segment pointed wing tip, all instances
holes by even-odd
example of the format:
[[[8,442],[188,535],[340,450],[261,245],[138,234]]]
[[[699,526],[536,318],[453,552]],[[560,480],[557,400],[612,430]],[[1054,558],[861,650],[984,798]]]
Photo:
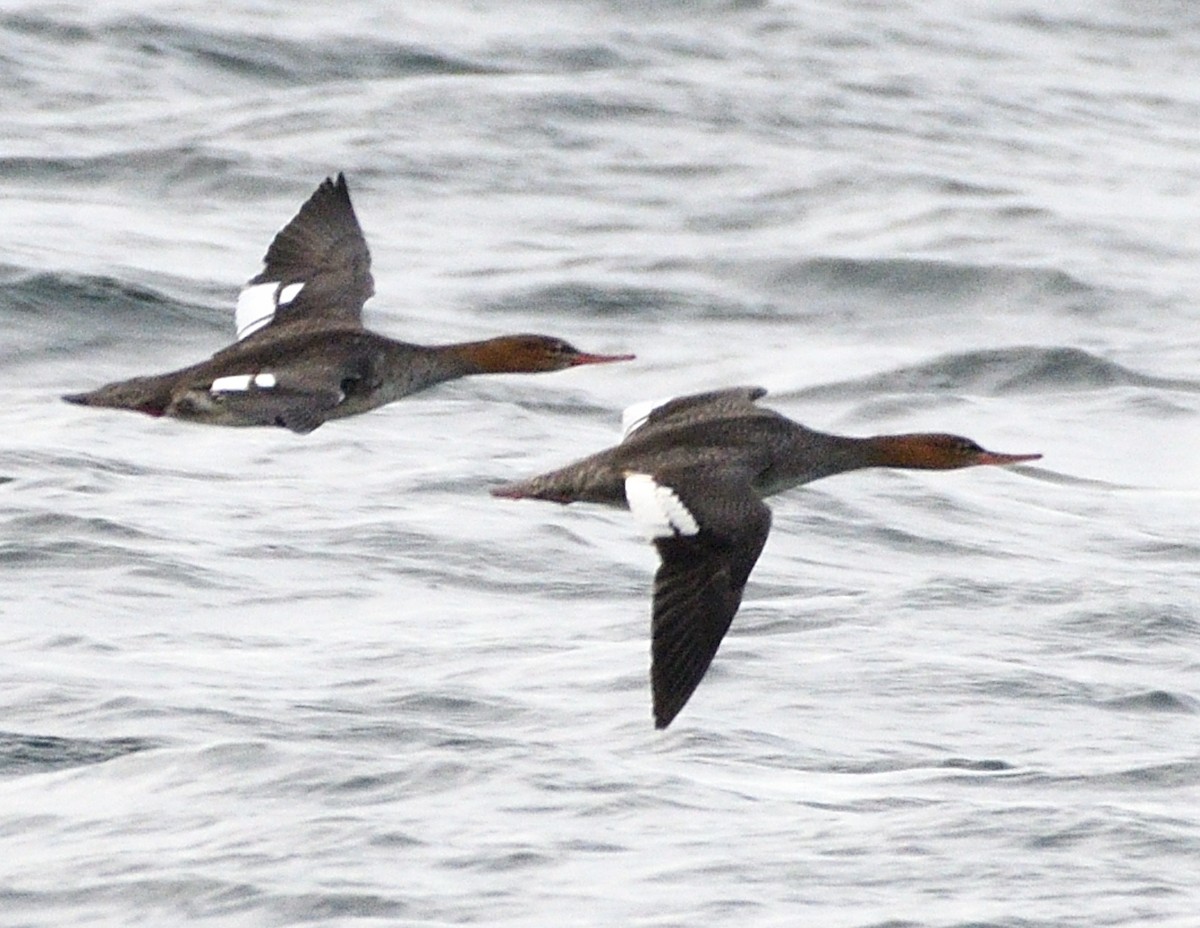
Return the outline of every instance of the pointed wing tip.
[[[652,669],[652,712],[655,730],[666,730],[689,703],[703,678],[706,674],[712,658],[693,681],[680,681],[667,679],[660,676],[655,680],[656,669]]]
[[[343,171],[340,171],[334,176],[327,175],[323,181],[318,185],[318,188],[313,197],[323,194],[333,194],[349,201],[349,196],[348,185]]]
[[[666,728],[688,703],[707,674],[740,607],[744,587],[770,533],[771,511],[740,476],[732,475],[724,481],[678,486],[680,496],[659,497],[656,490],[655,501],[670,514],[671,535],[653,539],[661,560],[655,579],[652,614],[651,676],[653,711],[656,728]],[[677,531],[676,526],[685,525],[684,512],[691,524],[711,526],[691,534]],[[696,515],[682,508],[686,499],[696,507]],[[705,502],[718,500],[715,510]],[[679,512],[672,506],[678,500]]]

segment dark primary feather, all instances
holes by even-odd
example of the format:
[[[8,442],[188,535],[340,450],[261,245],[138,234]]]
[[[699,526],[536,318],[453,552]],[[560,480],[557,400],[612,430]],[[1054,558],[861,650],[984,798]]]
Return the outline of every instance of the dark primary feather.
[[[336,182],[328,177],[304,204],[296,215],[274,238],[264,258],[265,270],[248,282],[248,286],[264,283],[304,283],[304,287],[292,302],[279,308],[271,325],[278,325],[299,319],[323,318],[361,323],[363,304],[375,293],[369,249],[350,200],[344,175],[339,173]]]
[[[746,582],[768,538],[772,512],[752,490],[747,473],[697,475],[693,472],[657,475],[659,485],[670,486],[701,527],[697,534],[655,539],[655,544],[662,562],[655,576],[652,623],[652,683],[655,725],[665,729],[689,699],[707,671],[739,607]]]

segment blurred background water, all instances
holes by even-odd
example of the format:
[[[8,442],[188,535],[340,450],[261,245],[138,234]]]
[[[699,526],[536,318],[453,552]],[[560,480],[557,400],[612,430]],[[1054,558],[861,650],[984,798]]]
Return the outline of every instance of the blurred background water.
[[[1184,2],[551,2],[129,2],[0,3],[0,321],[6,400],[0,407],[0,924],[457,925],[1200,926],[1200,541],[1200,232],[1200,12]],[[667,733],[652,730],[647,679],[649,590],[656,559],[624,512],[496,501],[486,489],[614,443],[625,404],[741,382],[770,387],[769,405],[816,428],[855,434],[932,429],[963,433],[996,450],[1045,453],[1038,465],[1005,471],[855,473],[774,498],[775,526],[731,633],[692,702]],[[463,380],[309,434],[208,428],[64,405],[58,394],[197,361],[232,340],[232,302],[275,234],[325,175],[344,169],[373,254],[378,294],[366,307],[372,329],[421,343],[539,330],[596,351],[637,351],[636,363],[542,376]]]

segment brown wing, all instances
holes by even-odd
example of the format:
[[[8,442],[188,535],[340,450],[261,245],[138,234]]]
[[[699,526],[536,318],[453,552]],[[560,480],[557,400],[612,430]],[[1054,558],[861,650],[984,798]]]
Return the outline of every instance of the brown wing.
[[[353,208],[344,176],[339,173],[336,181],[326,178],[293,219],[275,236],[264,258],[265,269],[246,284],[238,300],[237,319],[239,339],[266,325],[277,325],[296,320],[324,319],[361,324],[363,305],[374,293],[369,250]]]
[[[774,416],[778,413],[756,406],[755,401],[766,395],[767,390],[761,387],[745,386],[718,390],[676,397],[661,403],[648,402],[635,404],[624,411],[622,426],[624,441],[640,432],[644,435],[655,431],[657,427],[681,425],[747,415]]]

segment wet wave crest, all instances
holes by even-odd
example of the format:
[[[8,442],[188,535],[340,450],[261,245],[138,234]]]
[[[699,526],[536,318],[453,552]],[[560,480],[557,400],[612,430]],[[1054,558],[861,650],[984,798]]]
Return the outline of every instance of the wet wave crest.
[[[1152,377],[1074,347],[1019,346],[948,354],[928,362],[851,380],[819,385],[791,394],[811,398],[913,393],[958,392],[976,395],[993,395],[1092,390],[1123,386],[1134,386],[1200,392],[1200,381]]]
[[[143,341],[155,343],[178,340],[181,334],[227,328],[227,318],[208,306],[176,299],[148,287],[106,276],[49,272],[23,273],[10,268],[7,273],[0,273],[0,323],[10,336],[0,348],[0,363],[14,364],[54,355],[69,356],[77,351]]]
[[[198,66],[214,73],[290,85],[298,81],[357,80],[399,75],[495,73],[496,68],[421,47],[361,37],[316,38],[311,41],[290,40],[268,32],[258,34],[229,32],[142,16],[123,17],[97,23],[64,22],[44,14],[19,13],[0,18],[0,29],[42,49],[44,59],[79,53],[81,46],[106,47],[108,54],[136,59],[155,58],[167,68],[173,64],[192,70]]]
[[[1053,306],[1073,312],[1095,312],[1107,308],[1107,294],[1063,271],[1053,268],[986,265],[911,258],[881,258],[819,257],[797,262],[775,263],[760,269],[765,284],[778,291],[784,291],[825,312],[854,311],[876,318],[892,316],[937,316],[969,308],[973,311],[990,308],[1016,312],[1028,306]]]
[[[974,265],[915,259],[861,259],[824,257],[797,262],[714,263],[710,269],[716,280],[712,290],[693,286],[681,288],[635,286],[623,283],[580,281],[558,283],[501,297],[490,308],[496,311],[568,312],[601,316],[640,315],[677,318],[693,316],[722,319],[771,318],[827,324],[848,319],[892,321],[981,313],[1006,316],[1028,307],[1055,307],[1059,312],[1091,314],[1108,308],[1109,295],[1058,269]],[[651,270],[668,274],[676,269],[672,262],[660,262]],[[730,282],[741,286],[728,290]]]
[[[510,294],[493,301],[485,308],[487,313],[524,312],[552,315],[615,317],[647,315],[711,315],[725,318],[746,315],[746,310],[738,304],[704,294],[668,288],[577,282],[555,284]]]
[[[89,739],[0,732],[0,776],[17,776],[41,773],[73,767],[96,764],[159,746],[155,741],[137,738]]]

